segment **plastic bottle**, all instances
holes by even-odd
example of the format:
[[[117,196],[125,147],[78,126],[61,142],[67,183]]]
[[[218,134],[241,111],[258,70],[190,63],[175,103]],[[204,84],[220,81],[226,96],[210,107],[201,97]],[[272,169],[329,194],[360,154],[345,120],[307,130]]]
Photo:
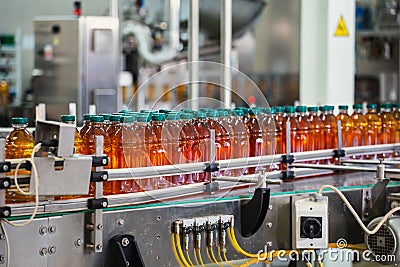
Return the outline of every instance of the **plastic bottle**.
[[[82,137],[83,140],[84,154],[89,155],[95,155],[96,136],[104,136],[103,151],[110,159],[111,157],[111,142],[110,138],[107,133],[104,129],[102,124],[105,119],[101,116],[92,115],[90,118],[90,124],[89,128],[86,132]],[[105,182],[103,189],[104,194],[112,194],[112,182]],[[104,168],[109,168],[109,166],[105,166]]]
[[[353,146],[354,136],[353,138],[354,124],[351,118],[348,114],[348,106],[346,105],[339,105],[339,113],[337,116],[337,120],[341,121],[342,146],[345,147],[349,147]]]
[[[166,121],[165,121],[161,136],[161,140],[163,148],[165,151],[166,158],[169,164],[179,164],[181,161],[182,155],[181,151],[179,147],[179,138],[180,132],[182,127],[180,123],[180,116],[179,112],[169,112],[166,117]],[[175,175],[167,177],[166,178],[169,182],[171,186],[183,185],[184,181],[184,175],[182,174],[180,175]]]
[[[281,142],[282,142],[279,130],[282,130],[277,127],[275,119],[275,109],[269,108],[265,108],[263,111],[265,115],[264,116],[262,122],[263,135],[264,145],[263,155],[273,155],[277,153],[278,146],[282,146]],[[280,165],[276,164],[270,164],[267,169],[272,170],[278,170]]]
[[[322,117],[321,119],[324,124],[325,146],[326,149],[336,149],[338,145],[337,140],[338,136],[337,135],[337,125],[336,118],[333,114],[334,106],[327,106],[329,105],[322,107]]]
[[[298,123],[299,127],[297,130],[296,147],[296,152],[300,152],[309,151],[311,150],[311,125],[307,117],[307,107],[305,106],[297,106],[296,109],[297,114],[296,119]]]
[[[221,160],[225,159],[224,156],[223,150],[224,144],[223,135],[225,135],[225,129],[218,123],[217,118],[217,113],[215,110],[211,110],[206,113],[207,119],[207,125],[210,130],[214,130],[215,132],[215,160]],[[217,175],[221,173],[217,172],[216,172]]]
[[[198,133],[195,128],[192,120],[194,117],[192,113],[180,113],[180,119],[182,124],[182,128],[180,132],[179,145],[182,152],[183,158],[183,162],[180,163],[186,163],[197,162],[200,153],[199,148],[199,144]],[[185,184],[190,184],[199,182],[199,176],[197,173],[191,174],[193,173],[185,175]]]
[[[150,159],[153,166],[160,166],[169,164],[168,160],[166,156],[166,152],[161,143],[162,137],[162,132],[164,124],[166,117],[165,113],[153,113],[152,115],[151,128],[155,136],[153,149],[150,149]],[[170,184],[166,177],[161,176],[161,177],[155,179],[156,183],[156,188],[165,188],[170,186]]]
[[[380,136],[380,144],[386,144],[397,143],[399,140],[397,136],[396,135],[396,131],[397,123],[395,118],[392,114],[391,108],[392,108],[390,103],[383,103],[385,104],[381,104],[380,117],[380,118],[382,125],[382,133]],[[384,153],[383,152],[382,157],[387,158],[392,156],[392,153]]]
[[[234,134],[234,133],[233,129],[229,120],[229,112],[221,109],[222,110],[217,110],[217,114],[218,118],[217,119],[225,131],[222,137],[224,142],[223,143],[223,158],[227,160],[231,159],[232,147],[231,138]],[[231,169],[227,169],[222,172],[224,175],[229,176],[233,175]]]
[[[121,127],[120,120],[122,116],[120,115],[114,115],[114,114],[110,116],[109,121],[110,119],[110,124],[106,131],[109,136],[111,140],[112,143],[114,138],[116,134],[116,133]],[[111,167],[111,168],[115,168],[112,164]]]
[[[396,120],[396,142],[399,143],[400,141],[400,103],[397,103],[393,105],[393,112],[392,110],[393,115]],[[399,157],[400,156],[400,152],[395,152],[395,157]]]
[[[194,125],[198,134],[199,139],[198,160],[200,162],[209,162],[210,160],[210,131],[207,125],[206,118],[206,113],[201,111],[196,111],[195,116]],[[208,173],[199,173],[199,181],[202,182],[206,182],[210,181],[210,174]]]
[[[76,129],[75,132],[74,142],[75,152],[77,154],[83,154],[83,141],[78,129],[74,128]],[[75,116],[73,115],[61,115],[61,122],[68,124],[76,125],[75,124]]]
[[[149,123],[151,119],[151,113],[141,113],[137,118],[137,124],[136,130],[138,138],[136,144],[137,157],[138,161],[137,164],[139,165],[136,167],[147,167],[152,166],[150,159],[150,150],[153,149],[154,141],[155,137],[153,132]],[[156,189],[156,184],[154,181],[155,178],[145,178],[143,179],[139,178],[137,182],[138,186],[138,191],[147,191],[151,190]]]
[[[107,131],[111,124],[110,120],[111,114],[106,113],[103,113],[99,115],[102,116],[104,119],[103,123],[103,127],[105,130],[106,131]]]
[[[243,123],[242,118],[244,114],[243,110],[233,110],[229,113],[231,113],[231,125],[233,130],[233,134],[231,137],[232,150],[231,153],[231,158],[244,158],[248,157],[249,153],[249,141],[247,131],[247,126]],[[247,168],[243,168],[241,169],[232,169],[232,175],[236,176],[245,175],[249,172]]]
[[[21,118],[12,118],[12,125],[13,129],[7,137],[5,147],[5,153],[6,159],[10,159],[29,158],[31,157],[34,145],[34,139],[31,133],[27,130],[28,122],[28,118]],[[6,193],[6,197],[7,203],[12,203],[32,201],[34,200],[34,196],[27,196],[19,194],[16,190],[9,188]],[[26,170],[21,170],[17,173],[22,175],[26,174],[30,174],[30,172]],[[25,191],[29,191],[28,186],[19,186]],[[12,172],[7,173],[7,175],[11,176],[15,174],[13,170]]]
[[[260,156],[263,154],[263,150],[264,142],[262,136],[262,121],[260,118],[260,110],[258,109],[251,109],[249,112],[248,121],[247,119],[246,125],[248,129],[249,137],[249,156],[252,157],[256,156]]]
[[[318,113],[318,107],[308,107],[307,109],[309,113],[308,116],[308,121],[310,122],[311,128],[310,150],[312,150],[312,151],[325,149],[324,138],[324,125],[321,119],[319,118]]]
[[[351,118],[354,124],[353,133],[353,146],[363,146],[367,144],[367,133],[368,123],[362,112],[362,105],[360,104],[354,104],[353,107],[353,113],[351,116]],[[357,156],[353,158],[362,158]]]
[[[275,114],[274,118],[275,120],[275,124],[276,130],[278,134],[277,141],[278,139],[277,144],[276,153],[274,154],[281,154],[285,153],[285,141],[286,143],[284,136],[283,128],[284,112],[284,108],[279,106],[272,108],[275,110]]]
[[[132,116],[121,116],[120,119],[119,127],[115,127],[116,123],[113,124],[116,131],[112,133],[115,135],[112,139],[111,144],[112,149],[111,164],[112,168],[131,168],[135,167],[132,163],[136,154],[134,150],[135,146],[136,136],[135,132],[133,129],[133,124],[136,118]],[[133,180],[126,180],[122,181],[112,181],[112,194],[131,193],[137,191],[135,183]],[[113,121],[116,117],[111,116]]]
[[[374,145],[379,144],[380,138],[379,138],[382,132],[382,123],[378,115],[376,110],[377,106],[376,104],[371,103],[367,105],[367,112],[365,115],[368,124],[367,127],[367,137],[366,141],[367,141],[366,145]],[[367,159],[372,159],[376,157],[376,155],[365,155],[364,158]]]
[[[286,131],[287,127],[286,123],[290,121],[290,151],[291,153],[296,152],[296,144],[298,143],[299,137],[297,132],[300,127],[298,121],[296,120],[295,107],[291,106],[286,106],[285,108],[284,106],[285,115],[283,116],[282,125],[284,149],[283,152],[285,155],[287,146],[286,141]]]
[[[89,128],[90,126],[90,118],[94,115],[90,114],[86,114],[84,115],[83,116],[83,125],[80,131],[81,136],[83,137]]]

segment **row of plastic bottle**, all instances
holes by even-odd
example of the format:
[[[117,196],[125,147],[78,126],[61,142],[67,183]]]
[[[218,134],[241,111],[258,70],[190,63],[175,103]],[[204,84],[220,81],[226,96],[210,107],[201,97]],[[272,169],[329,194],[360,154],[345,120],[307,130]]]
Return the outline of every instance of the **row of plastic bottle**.
[[[340,105],[338,116],[334,116],[334,106],[312,107],[299,106],[295,107],[291,106],[269,108],[201,109],[197,112],[186,108],[180,111],[166,110],[153,111],[143,110],[139,112],[124,110],[114,114],[84,115],[84,124],[80,131],[76,130],[75,137],[75,149],[78,154],[94,155],[95,149],[95,136],[100,135],[104,136],[104,152],[110,159],[110,164],[105,168],[132,168],[211,161],[210,130],[215,131],[215,160],[225,160],[286,153],[286,122],[290,122],[290,152],[298,152],[325,149],[334,149],[338,147],[337,120],[341,121],[343,147],[394,143],[400,141],[400,105],[381,104],[379,113],[376,104],[367,104],[368,111],[363,115],[361,104],[354,104],[352,115],[348,115],[348,106]],[[123,181],[106,182],[104,186],[104,194],[113,194],[145,191],[173,186],[209,181],[211,176],[207,173],[193,173],[155,178],[148,178]],[[6,159],[29,157],[33,148],[33,136],[26,130],[27,118],[13,118],[13,130],[8,137],[6,143]],[[258,172],[254,167],[246,168],[219,171],[218,174],[238,176]],[[75,124],[75,115],[63,115],[60,120],[64,123]],[[279,169],[279,165],[272,165],[266,168]],[[364,158],[371,158],[377,155],[368,155]]]

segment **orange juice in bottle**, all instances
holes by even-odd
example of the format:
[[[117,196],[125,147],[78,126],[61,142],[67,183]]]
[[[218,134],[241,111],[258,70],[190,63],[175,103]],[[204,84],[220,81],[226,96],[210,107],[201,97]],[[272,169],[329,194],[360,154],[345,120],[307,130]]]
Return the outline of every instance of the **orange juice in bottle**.
[[[90,126],[90,120],[91,116],[94,116],[91,114],[86,114],[84,115],[83,116],[83,125],[81,129],[80,130],[80,134],[82,137],[86,133]]]
[[[74,145],[76,154],[83,154],[83,140],[77,128],[75,131]],[[68,124],[76,125],[75,124],[75,116],[73,115],[62,115],[61,118],[61,122]]]
[[[298,139],[299,139],[297,131],[298,131],[299,127],[298,121],[296,120],[295,107],[291,106],[285,106],[284,109],[285,114],[284,114],[282,122],[283,142],[283,154],[285,154],[287,145],[286,142],[286,123],[290,121],[290,151],[291,153],[296,152],[296,144],[298,143]]]
[[[194,126],[193,121],[194,115],[191,113],[182,112],[184,113],[180,113],[180,119],[182,126],[180,133],[180,137],[179,139],[181,152],[183,157],[181,163],[186,163],[197,162],[200,154],[199,149],[199,140],[198,138],[199,134]],[[199,182],[199,174],[195,173],[185,174],[185,184],[190,184]],[[217,113],[214,114],[217,116]]]
[[[393,104],[393,108],[392,113],[394,117],[396,120],[396,139],[395,137],[396,143],[399,143],[400,141],[400,103],[395,103],[397,104]],[[395,152],[395,156],[398,157],[400,156],[400,152]]]
[[[13,129],[7,137],[5,147],[5,153],[6,159],[10,159],[31,158],[34,146],[34,139],[31,133],[27,130],[28,122],[28,118],[12,118],[12,125]],[[7,203],[25,202],[34,200],[34,196],[27,196],[20,194],[14,189],[7,189],[6,197]],[[17,173],[21,175],[30,174],[30,171],[22,170]],[[25,191],[29,191],[28,186],[19,186]],[[14,175],[15,171],[8,173],[8,175]]]
[[[354,124],[351,118],[348,114],[347,112],[348,110],[348,106],[346,105],[339,105],[339,113],[337,116],[337,120],[341,121],[341,125],[342,143],[343,147],[348,147],[353,146],[353,136]]]
[[[306,110],[307,112],[307,107],[305,106],[297,106],[296,108],[297,116],[295,117],[298,123],[299,127],[297,130],[298,138],[296,144],[296,152],[299,152],[310,151],[311,145],[311,125],[307,117]]]
[[[264,146],[263,155],[272,155],[277,154],[278,147],[281,146],[281,142],[280,131],[276,123],[275,118],[275,109],[271,108],[264,108],[263,112],[265,113],[264,117],[262,121],[263,128],[263,132]],[[276,164],[270,164],[267,169],[272,170],[278,170],[280,165]]]
[[[155,151],[152,151],[150,158],[153,166],[160,166],[169,164],[166,154],[165,148],[163,147],[161,142],[162,138],[162,132],[166,118],[166,113],[153,113],[152,116],[151,127],[155,137],[154,144]],[[162,176],[156,179],[156,188],[165,188],[170,186],[170,182],[169,182],[167,177]]]
[[[380,144],[389,144],[398,142],[397,138],[396,133],[397,122],[395,118],[392,114],[391,108],[392,108],[390,103],[383,103],[385,104],[381,104],[380,119],[381,119],[382,127],[382,133],[380,136]],[[393,154],[391,153],[385,153],[381,155],[385,158],[389,157]]]
[[[195,116],[194,125],[199,136],[199,149],[197,150],[199,154],[197,158],[199,162],[209,162],[210,160],[210,131],[207,125],[206,120],[206,113],[202,111],[197,111],[196,113],[195,111]],[[210,181],[210,174],[206,172],[202,173],[199,173],[199,181],[201,182],[205,182]]]
[[[248,109],[248,118],[246,122],[246,125],[248,129],[249,143],[249,157],[261,156],[263,155],[263,151],[264,143],[262,129],[262,121],[260,115],[260,111],[258,108]],[[248,169],[250,174],[252,174],[258,171],[256,167],[251,167]]]
[[[310,150],[313,150],[312,151],[325,149],[324,136],[324,125],[321,119],[319,118],[318,113],[318,107],[308,107],[307,109],[309,113],[308,115],[308,119],[310,123],[311,127],[311,145]]]
[[[377,114],[377,105],[372,103],[371,103],[367,105],[367,112],[365,115],[367,122],[366,145],[376,145],[380,143],[380,136],[382,132],[382,123],[378,115]],[[367,159],[371,159],[376,158],[376,155],[365,155],[364,158]]]
[[[232,147],[231,156],[233,158],[244,158],[248,157],[249,153],[249,141],[247,133],[247,126],[243,123],[242,118],[244,114],[243,110],[239,109],[230,111],[231,115],[231,124],[233,131],[233,135],[231,138]],[[246,167],[241,169],[233,169],[231,174],[238,176],[247,174],[248,171]]]
[[[90,125],[87,131],[82,137],[83,140],[84,154],[89,155],[94,155],[96,146],[96,136],[104,136],[103,150],[105,155],[111,158],[111,140],[106,131],[104,130],[103,125],[104,118],[101,116],[92,115],[90,118]],[[103,190],[104,194],[112,194],[112,182],[105,182]],[[104,168],[109,168],[109,166],[105,166]]]
[[[338,145],[337,126],[336,118],[333,113],[334,107],[335,106],[327,106],[329,105],[322,107],[321,119],[324,124],[324,137],[325,149],[337,149]],[[329,163],[333,163],[336,161],[333,159],[329,160],[326,161]]]
[[[367,145],[367,133],[368,123],[362,112],[362,105],[360,104],[354,104],[353,107],[353,113],[351,116],[351,118],[354,124],[353,133],[353,146],[362,146]],[[355,158],[359,158],[358,156]]]

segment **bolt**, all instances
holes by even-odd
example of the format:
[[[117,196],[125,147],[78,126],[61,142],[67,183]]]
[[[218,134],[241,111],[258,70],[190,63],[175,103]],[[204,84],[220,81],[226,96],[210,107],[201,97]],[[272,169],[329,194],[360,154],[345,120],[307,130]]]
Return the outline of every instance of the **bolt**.
[[[156,220],[159,221],[161,220],[161,216],[157,216]]]
[[[121,242],[122,246],[126,247],[127,246],[128,246],[130,242],[128,238],[123,238]]]
[[[10,215],[10,211],[9,210],[5,210],[1,213],[3,213],[4,217],[8,217]]]
[[[0,257],[0,262],[4,262],[5,258],[2,254]]]
[[[97,229],[101,230],[102,228],[103,230],[103,225],[102,224],[98,224],[97,227]]]
[[[105,165],[107,164],[107,159],[104,158],[102,161],[102,164]]]
[[[77,247],[83,246],[82,245],[83,243],[81,239],[79,237],[77,240],[76,238],[75,245]]]
[[[47,227],[45,226],[41,226],[39,230],[40,235],[45,235],[47,232]]]
[[[130,266],[130,262],[128,261],[126,261],[126,266]]]
[[[105,173],[102,177],[102,178],[104,181],[108,179],[108,175],[106,174]]]
[[[0,237],[1,240],[5,240],[6,238],[5,234],[1,234]]]
[[[122,219],[118,219],[117,222],[118,225],[124,225],[124,220]]]
[[[105,208],[109,205],[108,204],[107,202],[104,202],[100,205]]]
[[[99,250],[102,250],[103,249],[103,245],[102,244],[98,244],[96,248]]]
[[[3,182],[3,187],[8,188],[10,185],[9,180],[8,182],[7,180]]]
[[[8,166],[7,165],[3,165],[3,169],[4,171],[8,171]]]
[[[51,226],[50,226],[48,230],[49,230],[49,233],[55,233],[56,231],[56,227],[57,226],[53,225]]]
[[[273,209],[273,206],[271,205],[269,205],[268,209],[271,210]]]
[[[369,197],[368,195],[365,199],[366,201],[370,201],[371,199],[370,195]]]
[[[272,227],[272,222],[269,222],[265,225],[270,228]]]
[[[52,254],[56,252],[56,247],[55,246],[51,246],[51,248],[50,246],[48,250],[50,255],[51,254]]]
[[[41,256],[45,256],[47,253],[47,248],[43,247],[41,249],[40,247],[39,253]]]

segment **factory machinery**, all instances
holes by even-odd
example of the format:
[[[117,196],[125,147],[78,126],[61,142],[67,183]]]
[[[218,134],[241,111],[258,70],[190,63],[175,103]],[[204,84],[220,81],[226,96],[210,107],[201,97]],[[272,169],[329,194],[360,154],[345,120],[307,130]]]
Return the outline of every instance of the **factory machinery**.
[[[96,154],[91,156],[74,154],[73,147],[74,126],[50,121],[37,121],[34,153],[31,159],[5,160],[3,138],[0,143],[1,196],[0,201],[1,230],[0,239],[0,266],[203,266],[265,266],[272,261],[274,266],[278,260],[285,266],[351,266],[353,260],[375,261],[393,265],[400,261],[400,236],[399,197],[400,183],[396,181],[400,172],[397,159],[361,160],[363,154],[396,154],[400,148],[397,144],[341,148],[341,130],[337,149],[237,159],[128,169],[102,169],[109,162],[103,153],[102,137],[96,137]],[[200,172],[211,172],[211,182],[179,186],[144,192],[103,196],[103,181],[138,179]],[[13,204],[5,203],[6,188],[28,184],[36,202]],[[260,168],[258,173],[237,177],[215,175],[227,169],[267,166],[280,163],[281,171],[270,171]],[[56,200],[59,195],[87,195],[90,182],[95,183],[93,196]],[[350,255],[363,255],[355,259],[336,255],[336,260],[328,256],[327,250],[339,252],[350,251]],[[20,174],[19,169],[31,170],[30,176]],[[316,253],[317,257],[299,257],[305,253]],[[5,177],[13,169],[18,174],[13,177]],[[326,160],[337,163],[324,164]]]

